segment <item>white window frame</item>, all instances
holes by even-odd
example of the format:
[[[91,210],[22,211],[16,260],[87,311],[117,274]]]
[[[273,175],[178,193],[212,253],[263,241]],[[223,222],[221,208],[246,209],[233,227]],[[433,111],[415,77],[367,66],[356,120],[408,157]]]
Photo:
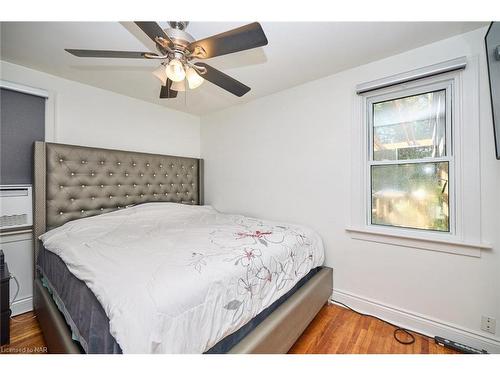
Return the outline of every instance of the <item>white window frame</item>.
[[[442,80],[437,80],[430,79],[414,81],[410,84],[404,85],[407,87],[390,88],[369,93],[365,95],[366,126],[368,126],[367,139],[367,145],[368,151],[367,155],[366,180],[368,182],[366,202],[367,207],[366,214],[367,225],[378,228],[382,225],[372,224],[372,201],[371,174],[372,166],[385,165],[399,165],[425,163],[448,162],[448,182],[449,200],[448,205],[449,209],[448,216],[449,231],[446,232],[442,231],[436,233],[455,233],[455,176],[452,137],[453,109],[453,104],[454,80],[442,76]],[[373,104],[380,102],[387,101],[432,92],[445,89],[445,99],[446,103],[445,118],[445,136],[446,152],[444,157],[401,160],[373,161],[373,137],[374,126],[373,121]],[[388,227],[408,230],[413,231],[431,231],[423,229],[387,225]]]
[[[351,162],[351,217],[346,229],[354,239],[477,257],[481,257],[481,249],[488,249],[492,247],[481,240],[479,134],[479,78],[478,61],[477,56],[467,58],[467,69],[447,72],[385,87],[357,95],[353,92],[353,124],[351,138],[352,147]],[[446,142],[447,152],[445,157],[413,160],[387,161],[387,164],[405,164],[419,161],[435,162],[440,160],[449,162],[449,232],[445,232],[371,224],[371,165],[376,164],[380,166],[381,162],[373,163],[371,137],[373,129],[371,115],[372,103],[425,92],[433,91],[446,88],[447,111],[446,116]],[[449,106],[453,110],[448,113]],[[418,70],[425,71],[425,67]]]

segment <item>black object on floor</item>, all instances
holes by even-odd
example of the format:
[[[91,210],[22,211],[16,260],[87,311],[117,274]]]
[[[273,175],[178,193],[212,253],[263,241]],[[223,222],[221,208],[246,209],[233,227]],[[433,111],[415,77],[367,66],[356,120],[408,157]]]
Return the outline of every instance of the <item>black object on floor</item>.
[[[481,350],[462,344],[455,342],[454,341],[437,336],[434,337],[435,341],[438,345],[453,349],[462,353],[469,354],[487,354],[489,353],[485,350]]]
[[[10,298],[10,292],[9,288],[10,280],[10,275],[7,264],[4,261],[4,255],[2,250],[0,250],[0,346],[5,345],[10,343],[10,319],[11,313],[9,300]]]

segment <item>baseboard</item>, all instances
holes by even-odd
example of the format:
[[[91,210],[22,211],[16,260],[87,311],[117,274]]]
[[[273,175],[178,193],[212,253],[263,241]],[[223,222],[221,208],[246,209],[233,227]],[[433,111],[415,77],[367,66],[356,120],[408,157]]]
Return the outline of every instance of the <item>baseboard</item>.
[[[33,299],[32,297],[28,297],[23,299],[15,301],[11,306],[12,313],[12,317],[23,313],[28,312],[33,310]]]
[[[491,353],[500,354],[500,339],[492,338],[475,331],[437,320],[426,316],[391,306],[341,290],[334,289],[332,296],[333,299],[346,304],[361,312],[371,314],[398,325],[432,337],[439,336],[480,349],[484,349]]]

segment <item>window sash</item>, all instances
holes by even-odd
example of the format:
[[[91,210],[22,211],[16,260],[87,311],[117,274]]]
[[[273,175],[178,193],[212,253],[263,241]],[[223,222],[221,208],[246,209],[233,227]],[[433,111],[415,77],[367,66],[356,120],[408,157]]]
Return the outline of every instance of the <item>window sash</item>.
[[[383,227],[403,229],[422,231],[439,233],[448,234],[453,233],[452,230],[451,191],[450,167],[451,163],[447,160],[437,161],[433,160],[425,163],[415,163],[393,164],[373,164],[370,168],[370,181],[369,186],[370,184],[369,221],[369,225],[377,227]],[[448,218],[447,222],[448,226],[448,230],[443,230],[427,228],[421,228],[408,226],[404,225],[375,223],[373,221],[373,185],[372,187],[373,170],[372,166],[394,166],[398,165],[419,164],[437,164],[439,163],[447,163],[448,175],[447,185],[448,191]]]
[[[399,85],[386,93],[377,95],[376,93],[366,97],[365,106],[366,104],[365,112],[366,114],[365,123],[368,128],[366,140],[368,153],[365,162],[366,171],[365,176],[367,182],[366,191],[365,214],[366,212],[365,223],[370,227],[380,227],[380,224],[372,224],[372,185],[371,174],[372,166],[383,165],[416,164],[427,163],[448,162],[448,186],[449,198],[448,202],[449,214],[449,231],[438,231],[430,229],[424,229],[392,225],[387,225],[388,228],[401,229],[410,231],[427,232],[436,232],[454,235],[456,234],[456,225],[455,215],[456,211],[455,190],[455,171],[454,154],[452,138],[452,123],[454,115],[452,106],[454,91],[454,79],[444,78],[432,83],[412,84],[410,88],[405,85]],[[384,160],[378,161],[374,160],[373,137],[374,137],[373,110],[373,105],[376,103],[387,101],[433,92],[445,89],[446,100],[445,111],[445,140],[446,144],[444,156],[415,159],[391,160]]]

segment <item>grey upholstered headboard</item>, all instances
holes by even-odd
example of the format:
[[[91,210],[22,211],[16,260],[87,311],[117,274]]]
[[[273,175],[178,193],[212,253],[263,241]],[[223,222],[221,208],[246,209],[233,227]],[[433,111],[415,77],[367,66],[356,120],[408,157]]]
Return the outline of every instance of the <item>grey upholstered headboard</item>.
[[[34,159],[34,234],[36,238],[49,229],[57,227],[69,221],[121,209],[131,205],[148,202],[174,202],[194,205],[203,204],[203,186],[202,159],[114,150],[41,142],[35,142]],[[35,257],[38,252],[38,241],[35,241]]]

